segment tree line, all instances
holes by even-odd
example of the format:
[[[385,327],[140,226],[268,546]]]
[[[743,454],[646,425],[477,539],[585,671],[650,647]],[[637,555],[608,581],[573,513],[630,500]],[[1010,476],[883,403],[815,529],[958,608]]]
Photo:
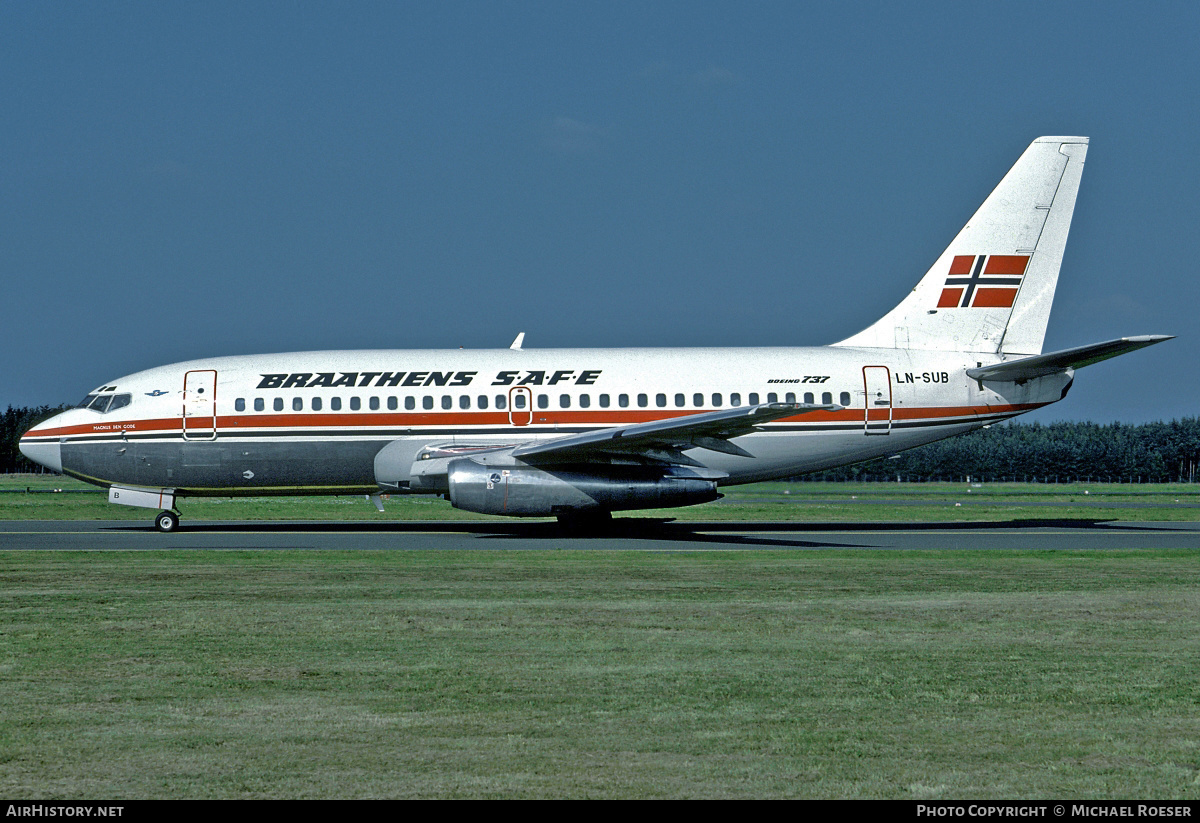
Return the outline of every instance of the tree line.
[[[1133,425],[1120,423],[1064,422],[1049,424],[1013,422],[990,427],[883,458],[810,475],[807,479],[852,480],[957,481],[961,480],[1039,482],[1196,482],[1200,457],[1200,417]]]
[[[1133,425],[1119,423],[1063,422],[1050,424],[1011,422],[923,446],[900,454],[805,476],[809,479],[842,480],[952,480],[1064,482],[1196,482],[1200,457],[1200,417]],[[19,407],[10,406],[0,419],[0,473],[40,471],[40,467],[23,458],[18,449],[19,437],[31,427],[69,407]]]
[[[21,436],[35,425],[71,407],[68,406],[14,407],[10,405],[0,419],[0,472],[4,473],[41,471],[42,467],[29,461],[19,452],[18,443]]]

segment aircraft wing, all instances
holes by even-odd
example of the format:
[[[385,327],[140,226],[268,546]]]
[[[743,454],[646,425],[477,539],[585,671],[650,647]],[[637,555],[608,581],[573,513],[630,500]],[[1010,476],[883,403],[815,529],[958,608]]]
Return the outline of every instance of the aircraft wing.
[[[552,440],[517,446],[512,453],[515,458],[540,463],[585,459],[600,454],[635,454],[689,464],[696,463],[680,454],[684,450],[699,447],[747,457],[753,456],[729,439],[755,431],[759,425],[778,419],[815,411],[839,410],[844,407],[835,404],[825,405],[785,403],[770,403],[676,417],[570,435]]]
[[[996,382],[1013,382],[1022,383],[1032,379],[1086,366],[1173,338],[1171,335],[1145,335],[1118,339],[999,363],[967,370],[967,375],[976,380]]]

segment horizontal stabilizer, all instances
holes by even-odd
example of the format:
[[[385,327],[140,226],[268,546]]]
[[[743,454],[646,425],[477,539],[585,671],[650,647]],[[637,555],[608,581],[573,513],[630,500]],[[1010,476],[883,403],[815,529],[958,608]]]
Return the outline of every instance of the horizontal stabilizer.
[[[1013,382],[1022,383],[1032,379],[1063,372],[1069,369],[1076,369],[1173,338],[1173,335],[1145,335],[1125,338],[1038,355],[967,370],[967,375],[976,380],[995,382]]]
[[[635,453],[667,449],[706,448],[744,456],[751,456],[727,439],[755,431],[757,426],[778,419],[814,411],[840,410],[843,406],[787,403],[771,403],[657,420],[633,425],[613,427],[571,435],[548,441],[519,446],[513,452],[514,457],[522,459],[535,458],[539,461],[578,459],[594,453]]]

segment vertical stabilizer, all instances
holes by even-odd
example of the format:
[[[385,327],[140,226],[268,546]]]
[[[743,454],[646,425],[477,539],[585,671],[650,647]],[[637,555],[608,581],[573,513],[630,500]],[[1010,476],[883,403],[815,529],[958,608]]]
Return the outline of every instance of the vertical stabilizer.
[[[833,345],[1030,354],[1040,354],[1077,194],[1088,143],[1087,137],[1041,137],[1033,142],[909,295],[882,319],[865,330]]]

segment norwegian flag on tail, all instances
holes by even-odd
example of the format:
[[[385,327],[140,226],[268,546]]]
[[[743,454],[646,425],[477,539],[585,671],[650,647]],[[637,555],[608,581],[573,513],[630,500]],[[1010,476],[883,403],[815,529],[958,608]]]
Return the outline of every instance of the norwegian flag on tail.
[[[938,303],[938,308],[965,308],[969,307],[1012,308],[1029,260],[1029,255],[982,255],[976,256],[960,255],[953,258],[949,273]]]

